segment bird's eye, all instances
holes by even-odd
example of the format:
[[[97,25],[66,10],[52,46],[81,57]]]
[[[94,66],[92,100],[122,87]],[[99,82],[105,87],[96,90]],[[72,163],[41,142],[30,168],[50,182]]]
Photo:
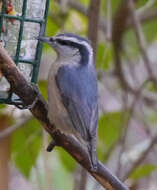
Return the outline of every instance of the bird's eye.
[[[54,40],[51,36],[50,41],[53,42],[54,42]]]
[[[68,45],[69,45],[68,41],[58,39],[57,42],[61,45],[65,45],[63,46]]]

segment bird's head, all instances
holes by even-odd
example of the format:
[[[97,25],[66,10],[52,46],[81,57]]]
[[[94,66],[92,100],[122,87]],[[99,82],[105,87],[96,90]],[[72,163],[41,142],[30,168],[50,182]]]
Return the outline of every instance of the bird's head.
[[[59,34],[53,37],[39,37],[39,41],[40,40],[47,43],[57,52],[58,56],[65,57],[70,57],[68,58],[75,56],[80,56],[81,58],[81,63],[86,63],[86,64],[93,61],[93,50],[88,40],[85,38],[75,34],[69,33],[65,33],[63,34]]]

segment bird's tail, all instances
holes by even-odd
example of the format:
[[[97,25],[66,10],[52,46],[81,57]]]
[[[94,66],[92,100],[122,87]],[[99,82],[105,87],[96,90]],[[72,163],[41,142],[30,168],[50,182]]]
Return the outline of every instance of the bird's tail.
[[[92,169],[92,170],[96,171],[97,169],[97,165],[98,161],[97,156],[96,146],[97,142],[96,144],[96,138],[92,138],[89,145],[89,151],[91,159]]]

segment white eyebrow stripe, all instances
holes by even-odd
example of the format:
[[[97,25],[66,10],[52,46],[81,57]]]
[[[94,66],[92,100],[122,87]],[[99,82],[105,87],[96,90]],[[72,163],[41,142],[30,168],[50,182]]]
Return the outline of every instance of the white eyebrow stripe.
[[[93,49],[89,43],[83,40],[81,41],[78,39],[74,37],[64,36],[60,36],[62,37],[58,36],[53,37],[56,39],[65,40],[69,40],[69,41],[77,43],[83,45],[87,48],[89,55],[89,64],[93,64]]]

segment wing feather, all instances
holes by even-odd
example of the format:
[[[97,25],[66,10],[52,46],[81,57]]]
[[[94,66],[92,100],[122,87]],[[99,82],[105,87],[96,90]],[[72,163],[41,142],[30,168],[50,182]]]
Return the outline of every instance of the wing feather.
[[[72,68],[67,65],[59,68],[58,72],[56,76],[56,82],[61,95],[62,101],[68,113],[74,128],[76,130],[80,133],[83,138],[84,139],[89,141],[92,137],[92,136],[96,135],[97,123],[98,116],[97,89],[97,80],[95,72],[93,68],[92,67],[90,71],[86,68],[82,66],[83,67],[76,67]]]

